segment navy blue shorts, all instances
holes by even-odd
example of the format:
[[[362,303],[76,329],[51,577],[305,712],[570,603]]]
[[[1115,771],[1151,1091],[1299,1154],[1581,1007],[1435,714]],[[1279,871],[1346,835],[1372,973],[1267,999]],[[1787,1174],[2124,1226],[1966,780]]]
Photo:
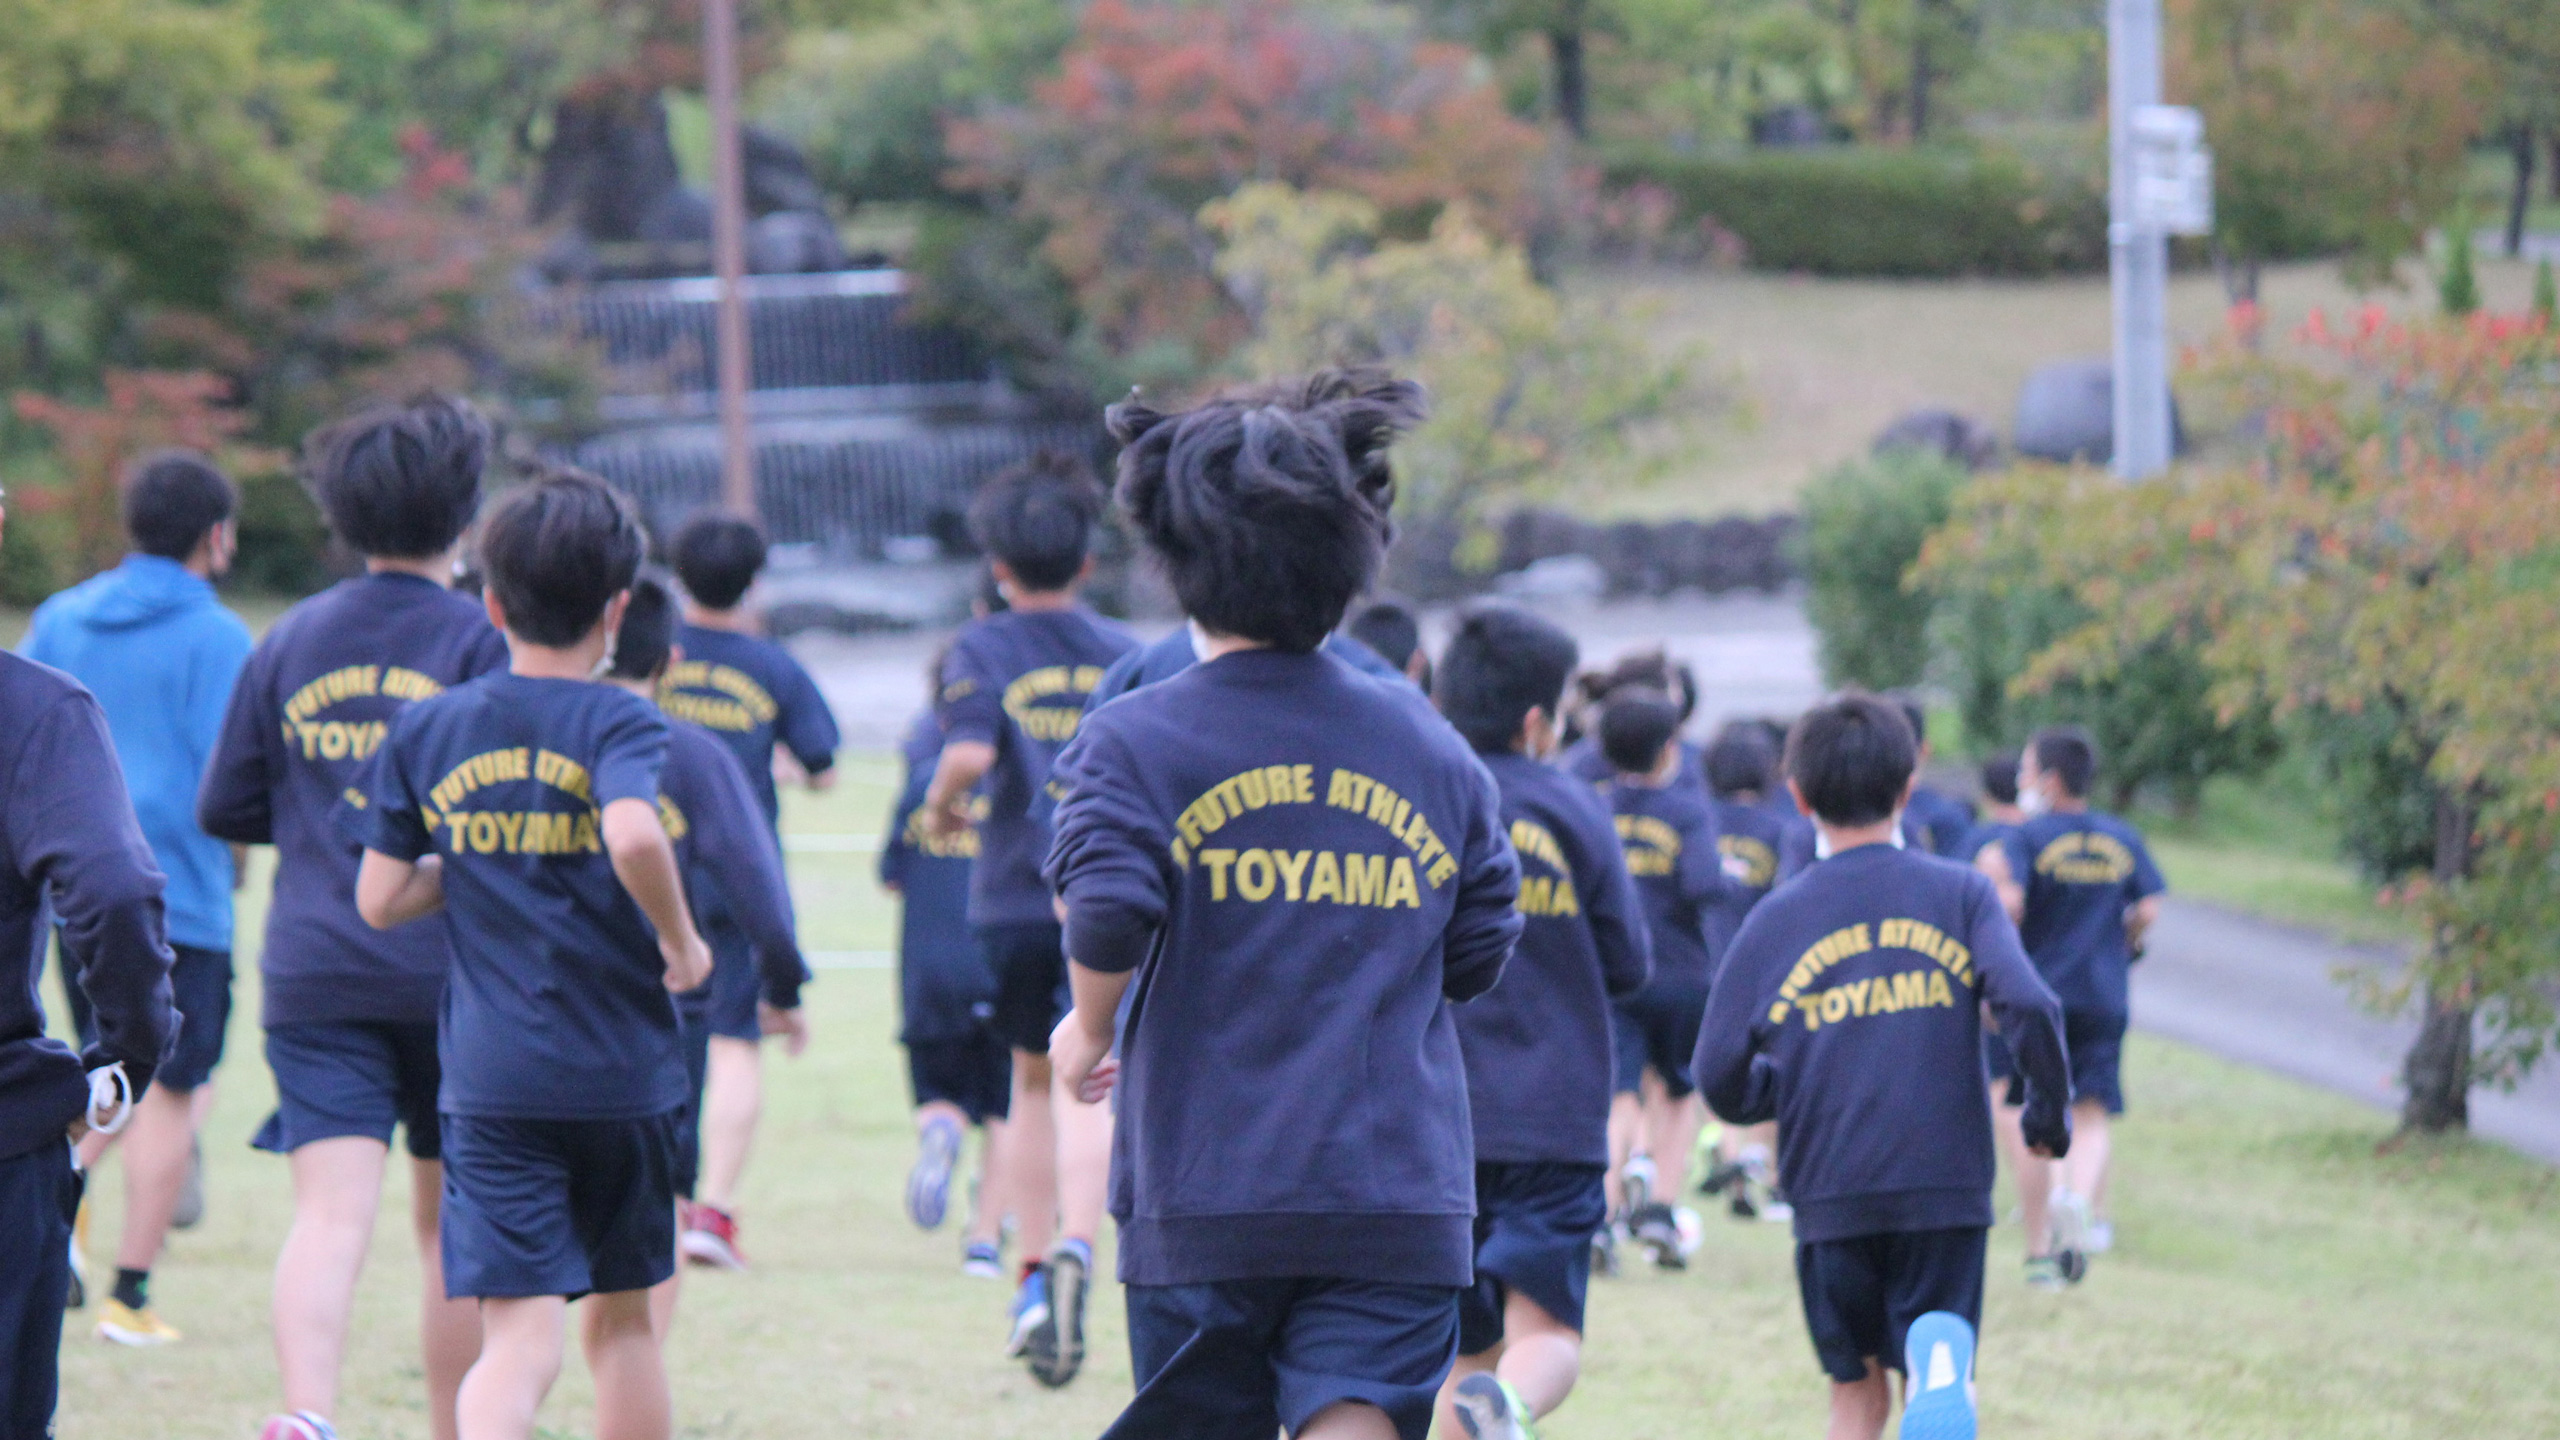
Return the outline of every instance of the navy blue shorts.
[[[1612,1030],[1615,1059],[1615,1091],[1622,1094],[1639,1092],[1642,1072],[1649,1066],[1661,1075],[1671,1096],[1678,1099],[1694,1092],[1690,1071],[1706,1002],[1706,991],[1694,987],[1650,984],[1632,996],[1620,998],[1613,1005]]]
[[[408,1153],[419,1160],[437,1160],[441,1153],[441,1129],[436,1103],[441,1074],[434,1023],[351,1021],[280,1025],[267,1029],[265,1049],[278,1094],[277,1107],[252,1142],[258,1149],[288,1154],[306,1144],[356,1135],[389,1144],[396,1129],[405,1130]]]
[[[1591,1260],[1591,1239],[1607,1221],[1606,1166],[1552,1162],[1479,1162],[1476,1167],[1475,1285],[1460,1295],[1460,1353],[1477,1356],[1493,1349],[1504,1339],[1504,1309],[1508,1294],[1523,1295],[1568,1329],[1582,1331]]]
[[[13,1440],[38,1440],[51,1435],[58,1390],[58,1363],[69,1274],[69,1244],[80,1188],[67,1143],[56,1138],[0,1163],[0,1279],[0,1435]]]
[[[974,927],[998,986],[992,1022],[996,1034],[1009,1048],[1046,1056],[1053,1030],[1073,1003],[1064,956],[1062,927],[1053,923],[1032,922]]]
[[[1295,1433],[1320,1412],[1339,1401],[1367,1402],[1387,1413],[1402,1440],[1425,1440],[1437,1392],[1455,1362],[1458,1291],[1445,1287],[1308,1278],[1241,1280],[1188,1285],[1124,1287],[1137,1392],[1103,1440],[1271,1440],[1279,1430]]]
[[[191,1091],[207,1082],[223,1057],[232,1004],[234,972],[232,952],[171,944],[175,962],[171,974],[173,1004],[182,1018],[174,1049],[154,1073],[153,1083],[172,1091]],[[62,977],[68,1016],[84,1048],[98,1043],[93,1011],[66,963]]]
[[[936,1101],[955,1105],[974,1125],[1008,1118],[1011,1086],[1011,1052],[991,1031],[983,1030],[960,1037],[909,1042],[906,1047],[913,1102],[917,1107]]]
[[[448,1298],[514,1298],[642,1291],[673,1275],[676,1238],[673,1182],[678,1111],[638,1119],[568,1120],[446,1115],[441,1248]]]
[[[2098,1101],[2110,1115],[2121,1115],[2125,1108],[2121,1079],[2122,1046],[2130,1021],[2126,1015],[2065,1009],[2064,1035],[2071,1066],[2073,1099]],[[1985,1031],[1985,1069],[1992,1080],[2007,1082],[2005,1100],[2009,1105],[2022,1105],[2025,1098],[2012,1053],[2001,1035]]]
[[[1816,1354],[1824,1372],[1837,1382],[1852,1383],[1865,1378],[1870,1358],[1896,1371],[1902,1368],[1905,1332],[1916,1318],[1936,1309],[1956,1313],[1979,1331],[1988,1231],[1980,1226],[1927,1231],[1891,1232],[1832,1241],[1799,1243],[1795,1258],[1802,1304]]]

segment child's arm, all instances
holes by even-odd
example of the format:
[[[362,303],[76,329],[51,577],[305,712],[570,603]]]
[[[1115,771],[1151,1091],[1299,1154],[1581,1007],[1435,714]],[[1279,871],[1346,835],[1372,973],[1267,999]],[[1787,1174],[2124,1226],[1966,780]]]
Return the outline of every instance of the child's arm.
[[[1973,859],[1974,867],[1991,880],[2003,910],[2014,925],[2022,922],[2025,903],[2025,892],[2012,867],[2006,841],[1985,846]]]
[[[1060,913],[1074,1004],[1051,1035],[1052,1070],[1086,1103],[1097,1103],[1116,1077],[1116,1066],[1105,1059],[1112,1042],[1118,1004],[1137,966],[1144,961],[1170,910],[1172,853],[1163,818],[1146,801],[1128,748],[1104,726],[1087,725],[1059,756],[1052,773],[1065,792],[1054,817],[1054,841],[1044,869]]]
[[[1601,962],[1605,990],[1614,998],[1639,991],[1650,977],[1653,966],[1649,931],[1608,812],[1595,798],[1589,802],[1587,821],[1577,844],[1576,879],[1582,903]]]
[[[1001,703],[1000,686],[993,674],[980,674],[970,634],[965,631],[945,659],[935,710],[945,738],[925,799],[926,826],[932,834],[946,837],[960,833],[968,825],[967,798],[995,763],[998,756],[996,742],[1006,722]]]
[[[1776,1072],[1762,1047],[1760,1006],[1767,988],[1759,981],[1755,916],[1745,920],[1729,948],[1709,995],[1692,1058],[1692,1081],[1712,1112],[1727,1124],[1749,1125],[1777,1118]]]
[[[1105,1099],[1116,1079],[1118,1064],[1107,1056],[1114,1040],[1114,1028],[1119,1004],[1135,972],[1098,970],[1080,962],[1070,962],[1069,971],[1074,1006],[1053,1031],[1049,1052],[1054,1074],[1062,1084],[1084,1104],[1095,1104]]]
[[[1491,776],[1480,764],[1472,764],[1470,809],[1463,823],[1463,842],[1454,908],[1444,935],[1443,995],[1461,1003],[1488,992],[1497,983],[1525,925],[1516,907],[1521,880],[1518,860],[1501,820],[1499,793]]]
[[[385,930],[437,913],[444,905],[440,857],[430,855],[414,862],[375,850],[367,849],[361,861],[356,891],[356,905],[361,917],[374,929]]]
[[[794,909],[779,848],[748,786],[745,772],[725,750],[706,746],[706,752],[720,762],[699,800],[702,811],[692,853],[697,867],[706,872],[722,903],[754,947],[760,974],[760,1012],[766,1034],[783,1036],[788,1054],[798,1056],[807,1044],[807,1027],[801,1013],[800,991],[808,973],[798,945]]]
[[[1683,827],[1676,876],[1683,898],[1702,912],[1738,888],[1724,868],[1719,832],[1711,810],[1702,803]]]
[[[2026,956],[2016,930],[1988,884],[1978,882],[1969,903],[1974,912],[1967,938],[1972,950],[1978,989],[2028,1086],[2022,1123],[2025,1140],[2033,1153],[2049,1157],[2066,1155],[2071,1145],[2071,1080],[2060,1003]]]
[[[2136,861],[2134,872],[2128,879],[2129,903],[2125,912],[2125,923],[2128,946],[2134,958],[2141,958],[2148,931],[2156,921],[2161,907],[2160,896],[2167,886],[2147,848],[2137,837],[2131,847]]]
[[[603,839],[617,877],[655,928],[666,967],[665,988],[679,993],[693,989],[707,980],[713,964],[709,950],[695,929],[672,847],[654,803],[631,796],[610,801],[602,810]]]
[[[281,731],[266,712],[262,657],[256,655],[233,686],[213,751],[200,784],[196,805],[197,825],[210,836],[238,844],[272,844],[272,789],[276,776],[270,772]]]

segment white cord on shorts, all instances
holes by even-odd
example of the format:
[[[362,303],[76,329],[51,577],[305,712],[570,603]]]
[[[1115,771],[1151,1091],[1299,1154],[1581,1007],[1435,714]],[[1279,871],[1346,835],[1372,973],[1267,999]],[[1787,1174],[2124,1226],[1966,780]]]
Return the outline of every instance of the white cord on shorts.
[[[90,1099],[86,1114],[86,1122],[91,1132],[113,1136],[123,1129],[132,1116],[135,1097],[123,1062],[115,1062],[88,1073]]]

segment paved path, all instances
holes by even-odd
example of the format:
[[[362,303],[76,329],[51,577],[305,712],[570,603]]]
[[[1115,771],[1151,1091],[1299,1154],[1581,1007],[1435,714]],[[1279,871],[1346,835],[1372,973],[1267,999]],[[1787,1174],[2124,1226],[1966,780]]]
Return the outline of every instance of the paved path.
[[[2141,1028],[2316,1084],[2385,1109],[2398,1108],[2398,1063],[2415,1028],[2415,1019],[2379,1020],[2359,1010],[2331,974],[2339,966],[2393,966],[2398,958],[2388,951],[2344,946],[2316,934],[2172,897],[2134,981],[2135,1021]],[[1557,606],[1548,611],[1582,641],[1585,664],[1603,664],[1630,650],[1664,644],[1695,667],[1702,681],[1701,734],[1728,716],[1787,716],[1820,696],[1813,637],[1796,596],[1781,595]],[[810,634],[794,640],[793,648],[813,670],[855,747],[894,748],[926,696],[925,670],[949,632],[918,631],[850,637]],[[2511,1095],[2478,1089],[2471,1100],[2474,1130],[2539,1158],[2560,1164],[2560,1060]],[[1139,627],[1151,637],[1168,627]]]

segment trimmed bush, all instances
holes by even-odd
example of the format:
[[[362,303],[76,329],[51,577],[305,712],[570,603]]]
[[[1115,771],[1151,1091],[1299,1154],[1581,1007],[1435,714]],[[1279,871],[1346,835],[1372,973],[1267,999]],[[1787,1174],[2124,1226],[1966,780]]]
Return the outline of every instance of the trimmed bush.
[[[2099,269],[2107,260],[2104,195],[2077,177],[2039,171],[2012,157],[1958,150],[1851,148],[1702,155],[1626,153],[1607,163],[1603,175],[1612,189],[1647,183],[1673,196],[1680,226],[1712,226],[1739,238],[1752,269],[1849,276],[2035,275]]]
[[[1827,683],[1889,690],[1918,684],[1928,672],[1931,598],[1904,583],[1929,533],[1948,521],[1954,495],[1969,476],[1960,464],[1924,451],[1897,447],[1881,455],[1846,463],[1816,478],[1802,494],[1803,526],[1797,539],[1802,570],[1809,585],[1808,611],[1818,633],[1821,666]]]

